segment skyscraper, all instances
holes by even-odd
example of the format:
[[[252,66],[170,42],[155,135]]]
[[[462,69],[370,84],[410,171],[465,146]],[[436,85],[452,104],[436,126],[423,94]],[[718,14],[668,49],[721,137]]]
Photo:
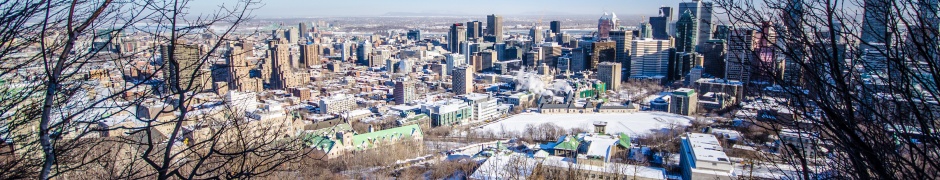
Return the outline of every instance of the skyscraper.
[[[550,27],[551,33],[555,33],[557,34],[561,33],[561,22],[559,21],[551,21],[550,23]]]
[[[287,39],[290,44],[295,44],[298,42],[300,38],[300,34],[298,29],[294,27],[290,27],[286,32],[285,30],[285,35]]]
[[[368,41],[363,41],[359,46],[358,45],[356,57],[357,55],[357,64],[364,65],[370,64],[369,63],[369,61],[372,55],[372,43],[367,40]]]
[[[652,29],[651,25],[647,22],[643,22],[639,24],[640,34],[639,39],[651,39],[653,38],[652,33]]]
[[[716,40],[711,40],[705,43],[701,46],[701,50],[703,53],[703,77],[725,78],[725,71],[726,41],[724,40],[714,39]]]
[[[751,72],[750,67],[751,63],[756,57],[754,51],[754,38],[757,33],[756,30],[746,29],[737,29],[732,31],[728,43],[728,49],[725,62],[726,66],[725,71],[725,79],[734,80],[746,83],[750,82],[750,76]]]
[[[457,95],[462,95],[472,93],[473,85],[473,66],[461,65],[454,68],[453,72],[452,81],[453,92]]]
[[[543,31],[541,27],[536,25],[531,28],[530,27],[529,35],[532,39],[532,41],[533,45],[537,45],[542,43],[543,41],[544,43],[544,37],[542,33],[542,31]]]
[[[713,25],[712,16],[713,8],[713,4],[710,2],[703,2],[699,0],[692,0],[692,2],[681,2],[677,11],[681,13],[683,12],[690,11],[693,16],[698,19],[696,31],[698,31],[696,43],[700,44],[710,39],[712,33]]]
[[[406,36],[408,39],[418,41],[422,40],[422,34],[420,29],[412,29],[414,30],[409,30]]]
[[[607,62],[603,62],[598,65],[597,70],[597,78],[606,84],[607,90],[617,90],[620,86],[622,80],[621,65],[620,63]]]
[[[300,49],[301,57],[302,64],[306,67],[306,66],[315,65],[319,65],[320,63],[319,54],[320,56],[320,49],[318,44],[304,44],[306,45],[301,45]]]
[[[605,41],[603,42],[593,42],[590,47],[591,47],[590,52],[587,56],[591,59],[585,63],[585,69],[596,69],[598,64],[602,62],[616,62],[616,42],[610,41]]]
[[[202,71],[203,67],[208,67],[208,65],[204,64],[200,57],[202,53],[199,47],[195,45],[176,44],[175,46],[162,46],[161,53],[164,58],[163,62],[168,64],[163,71],[166,85],[172,93],[199,92],[211,87],[209,78],[211,74]],[[172,58],[173,63],[170,58]]]
[[[661,7],[659,10],[659,16],[655,17],[650,17],[649,22],[652,28],[653,34],[652,34],[654,39],[658,39],[663,40],[669,38],[668,29],[669,31],[669,23],[673,21],[672,14],[672,7]]]
[[[409,102],[414,101],[416,98],[415,85],[414,81],[412,81],[407,78],[403,78],[396,81],[395,84],[394,95],[396,104],[400,105]]]
[[[891,6],[894,0],[864,0],[863,10],[864,10],[860,47],[863,51],[866,49],[873,49],[874,46],[870,46],[873,44],[887,43],[890,38],[889,30],[887,24],[891,24],[893,13]]]
[[[488,40],[488,41],[496,43],[503,43],[502,30],[503,32],[502,26],[503,28],[503,21],[502,16],[498,16],[498,15],[493,14],[487,16],[487,27],[486,31],[487,33],[486,35],[491,37],[492,39]]]
[[[299,30],[300,38],[302,39],[306,37],[308,31],[309,33],[310,29],[307,28],[307,23],[303,22],[299,23]]]
[[[603,16],[599,18],[598,22],[597,37],[596,35],[597,40],[601,40],[606,39],[609,37],[609,33],[612,29],[613,30],[619,26],[620,22],[615,13],[609,13],[609,14],[605,12]]]
[[[696,17],[691,13],[693,12],[686,10],[688,11],[681,12],[680,18],[676,24],[676,32],[677,32],[675,40],[676,41],[675,45],[678,52],[693,52],[694,48],[697,44],[697,21]]]
[[[289,85],[288,81],[292,76],[292,68],[290,70],[289,45],[285,44],[277,44],[269,50],[271,61],[271,78],[269,81],[272,88],[277,89],[286,89]]]
[[[621,63],[624,68],[630,69],[630,60],[632,45],[633,35],[632,37],[632,32],[622,31],[610,31],[610,38],[614,41],[616,45],[615,49],[616,53],[616,62]]]
[[[644,39],[640,40],[636,39],[632,41],[630,72],[628,78],[645,77],[663,77],[667,74],[669,57],[670,57],[669,48],[670,40],[662,40]]]
[[[455,23],[451,25],[448,35],[448,42],[449,50],[453,53],[458,53],[462,52],[461,48],[462,50],[461,44],[467,40],[467,27],[465,26],[461,23]]]
[[[477,39],[482,37],[483,35],[483,29],[482,25],[484,25],[479,21],[470,21],[472,22],[467,22],[467,39]]]

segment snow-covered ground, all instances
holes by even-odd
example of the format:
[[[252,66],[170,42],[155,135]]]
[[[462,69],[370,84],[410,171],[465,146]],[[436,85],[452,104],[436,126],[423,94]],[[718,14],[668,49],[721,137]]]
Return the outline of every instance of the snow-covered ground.
[[[520,114],[504,120],[484,126],[479,130],[498,133],[508,132],[523,133],[527,125],[531,125],[538,126],[544,123],[552,123],[567,130],[574,128],[582,128],[589,131],[593,131],[593,123],[597,121],[602,121],[607,122],[606,131],[611,134],[620,133],[625,133],[634,136],[647,134],[655,130],[667,130],[673,126],[688,126],[692,119],[691,117],[659,112],[638,112],[634,113],[627,113],[605,114],[594,113],[586,114],[540,114],[536,113],[528,114]]]

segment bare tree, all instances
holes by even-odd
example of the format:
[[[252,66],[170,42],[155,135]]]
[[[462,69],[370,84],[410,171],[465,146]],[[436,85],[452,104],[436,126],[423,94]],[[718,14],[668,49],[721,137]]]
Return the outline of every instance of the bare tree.
[[[304,153],[301,145],[284,136],[284,132],[294,132],[295,122],[289,119],[274,123],[250,120],[238,104],[218,100],[222,94],[207,91],[214,81],[208,76],[219,57],[224,46],[233,40],[233,32],[250,17],[250,13],[259,3],[253,0],[242,0],[220,5],[215,13],[195,15],[188,12],[189,0],[145,1],[64,1],[28,0],[2,3],[0,35],[0,72],[3,96],[0,105],[0,136],[4,139],[2,147],[11,149],[0,153],[0,178],[31,178],[48,179],[57,177],[182,179],[205,178],[245,178],[267,175]],[[147,118],[139,112],[146,107],[157,107],[149,110]],[[167,104],[165,106],[145,106],[149,103]]]
[[[760,115],[749,118],[777,137],[781,137],[783,153],[776,154],[769,158],[783,161],[799,171],[795,178],[809,179],[823,177],[854,179],[938,179],[940,162],[932,160],[940,156],[937,121],[940,68],[938,52],[938,2],[930,0],[897,1],[891,0],[761,0],[755,1],[715,0],[726,25],[732,26],[729,54],[734,54],[736,43],[753,42],[753,46],[737,49],[748,54],[749,58],[728,59],[728,63],[745,64],[753,80],[769,82],[765,84],[749,82],[749,97],[761,97],[765,105]],[[817,147],[829,148],[828,156],[814,156]],[[753,37],[745,35],[752,29]]]

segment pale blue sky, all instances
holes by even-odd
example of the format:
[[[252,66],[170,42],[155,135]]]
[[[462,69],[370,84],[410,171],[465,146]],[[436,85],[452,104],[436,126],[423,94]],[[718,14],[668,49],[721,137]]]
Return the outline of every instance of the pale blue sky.
[[[663,6],[678,7],[678,3],[692,0],[262,0],[263,6],[253,13],[258,17],[265,18],[288,17],[341,16],[365,16],[380,15],[391,12],[427,13],[469,15],[499,14],[512,15],[539,15],[544,14],[548,15],[561,13],[570,14],[600,14],[605,11],[614,12],[618,14],[631,15],[656,14],[658,7]],[[191,13],[208,13],[208,11],[217,9],[218,4],[227,3],[234,3],[235,0],[194,0],[190,5]]]

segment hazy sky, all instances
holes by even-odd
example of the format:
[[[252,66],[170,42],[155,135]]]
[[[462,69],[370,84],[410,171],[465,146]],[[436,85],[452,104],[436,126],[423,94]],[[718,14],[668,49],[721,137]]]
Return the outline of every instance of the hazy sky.
[[[547,15],[563,13],[568,14],[582,14],[586,15],[601,14],[605,11],[614,12],[618,14],[631,15],[647,14],[654,15],[658,13],[657,8],[664,5],[676,8],[679,2],[692,0],[262,0],[263,6],[254,12],[257,17],[266,18],[289,17],[342,16],[366,16],[381,15],[392,12],[428,13],[467,15],[501,14],[510,15]],[[224,3],[232,4],[236,0],[196,0],[190,3],[191,13],[208,13],[212,10],[218,9],[218,5]]]

